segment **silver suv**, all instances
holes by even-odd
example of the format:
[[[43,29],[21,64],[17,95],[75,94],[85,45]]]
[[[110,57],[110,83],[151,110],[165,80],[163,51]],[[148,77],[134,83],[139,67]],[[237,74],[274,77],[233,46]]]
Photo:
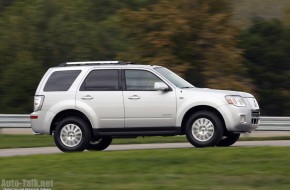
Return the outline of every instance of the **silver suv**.
[[[145,65],[139,65],[118,61],[97,61],[93,62],[71,62],[49,69],[43,77],[36,91],[34,99],[34,111],[31,115],[31,121],[34,132],[44,134],[53,134],[55,143],[61,151],[105,150],[111,143],[113,138],[117,138],[145,136],[164,136],[185,135],[190,143],[196,147],[223,146],[229,146],[233,144],[239,139],[240,133],[250,132],[258,128],[260,112],[258,104],[253,95],[242,92],[207,89],[195,87],[171,71],[161,66]]]

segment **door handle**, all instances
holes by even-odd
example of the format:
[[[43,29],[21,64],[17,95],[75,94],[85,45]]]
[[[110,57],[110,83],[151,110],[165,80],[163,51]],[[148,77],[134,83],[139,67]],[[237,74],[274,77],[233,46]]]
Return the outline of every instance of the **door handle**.
[[[85,100],[89,100],[93,99],[93,97],[89,95],[87,95],[81,98],[81,99]]]
[[[137,95],[133,95],[133,96],[128,97],[128,99],[135,100],[139,99],[141,98]]]

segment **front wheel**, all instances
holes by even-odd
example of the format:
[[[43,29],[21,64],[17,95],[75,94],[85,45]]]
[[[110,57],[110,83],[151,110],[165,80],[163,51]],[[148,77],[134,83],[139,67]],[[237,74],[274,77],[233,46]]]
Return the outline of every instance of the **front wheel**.
[[[106,149],[112,142],[112,137],[102,137],[100,138],[93,138],[88,145],[86,149],[90,151],[100,151]]]
[[[191,116],[188,120],[185,127],[185,133],[188,140],[193,146],[198,147],[207,147],[216,146],[220,141],[223,136],[223,124],[221,120],[215,113],[207,111],[199,111]]]
[[[230,133],[230,134],[226,136],[223,138],[222,139],[218,144],[217,146],[222,146],[224,147],[233,145],[237,140],[238,142],[238,140],[240,136],[240,134],[238,134]]]

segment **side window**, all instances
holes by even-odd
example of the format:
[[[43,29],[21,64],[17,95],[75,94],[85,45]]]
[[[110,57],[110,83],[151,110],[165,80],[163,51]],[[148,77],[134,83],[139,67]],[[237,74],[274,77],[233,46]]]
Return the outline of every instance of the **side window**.
[[[115,91],[120,89],[119,86],[119,71],[117,70],[106,70],[102,69],[100,70],[95,70],[91,71],[81,86],[80,91]]]
[[[68,91],[71,86],[80,73],[82,71],[78,70],[68,70],[66,71],[56,71],[51,74],[45,85],[44,90],[44,91],[48,92],[53,91]]]
[[[125,70],[125,75],[126,89],[130,91],[153,91],[155,82],[163,82],[162,80],[152,73],[148,71],[140,70]]]

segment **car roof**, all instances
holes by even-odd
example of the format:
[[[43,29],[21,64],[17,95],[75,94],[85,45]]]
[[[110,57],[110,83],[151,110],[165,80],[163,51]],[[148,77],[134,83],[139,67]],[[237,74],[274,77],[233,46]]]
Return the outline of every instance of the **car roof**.
[[[83,67],[87,67],[92,68],[90,67],[101,68],[108,68],[112,67],[117,68],[115,67],[122,68],[151,68],[158,67],[160,66],[152,65],[136,64],[132,62],[116,61],[83,61],[79,62],[69,62],[61,64],[55,68],[59,68],[62,67],[62,68],[66,67],[73,68],[77,68],[79,69]]]

